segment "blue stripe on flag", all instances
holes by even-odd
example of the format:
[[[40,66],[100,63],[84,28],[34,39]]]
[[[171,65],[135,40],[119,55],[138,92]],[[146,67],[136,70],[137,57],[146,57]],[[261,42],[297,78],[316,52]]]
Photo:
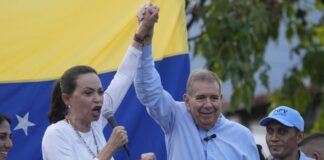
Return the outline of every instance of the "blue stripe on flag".
[[[41,159],[41,143],[42,137],[48,125],[47,114],[49,110],[52,87],[54,81],[45,81],[43,82],[13,83],[7,84],[0,84],[0,112],[9,116],[12,120],[11,128],[12,127],[14,147],[9,153],[8,159],[35,159],[33,160]],[[131,87],[120,107],[116,114],[116,118],[120,125],[125,126],[129,136],[129,145],[132,155],[131,159],[139,159],[141,153],[148,152],[154,152],[158,160],[162,160],[166,159],[166,154],[164,142],[164,136],[162,131],[158,125],[149,117],[144,107],[140,103],[137,98],[133,87]],[[190,69],[188,53],[164,59],[156,63],[156,67],[161,75],[162,81],[164,88],[174,96],[176,100],[182,100],[182,96],[185,91],[186,82]],[[111,80],[115,72],[114,72],[99,75],[105,88]],[[17,116],[21,120],[26,119],[29,127],[26,129],[17,129],[18,119]],[[128,158],[125,151],[121,149],[114,156],[116,160],[123,160]],[[105,131],[105,135],[109,135],[111,131],[111,127],[106,127]]]

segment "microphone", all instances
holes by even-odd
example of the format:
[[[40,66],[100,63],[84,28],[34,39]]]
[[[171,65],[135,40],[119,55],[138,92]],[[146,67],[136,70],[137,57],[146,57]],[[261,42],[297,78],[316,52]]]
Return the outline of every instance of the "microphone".
[[[108,123],[110,124],[112,128],[115,128],[117,125],[117,123],[113,115],[113,112],[110,112],[108,111],[103,113],[103,117],[107,119]],[[130,150],[127,144],[124,144],[123,147],[129,157],[130,157]]]
[[[204,138],[202,139],[207,142],[209,142],[207,141],[214,139],[212,138],[216,138],[216,134],[211,134],[213,135],[207,136]]]

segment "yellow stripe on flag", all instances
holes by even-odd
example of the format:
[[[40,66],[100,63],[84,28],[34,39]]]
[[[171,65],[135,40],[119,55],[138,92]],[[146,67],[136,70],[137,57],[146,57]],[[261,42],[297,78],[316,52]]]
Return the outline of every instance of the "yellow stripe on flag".
[[[133,0],[49,0],[44,1],[34,0],[26,0],[22,1],[10,0],[1,0],[0,6],[0,82],[19,82],[48,80],[57,78],[69,67],[82,64],[93,66],[99,73],[116,70],[129,45],[137,28],[136,14],[140,7],[147,1]],[[153,44],[154,58],[157,59],[188,53],[186,24],[184,8],[185,4],[184,0],[156,0],[151,3],[160,6],[160,12],[159,21],[156,27]]]

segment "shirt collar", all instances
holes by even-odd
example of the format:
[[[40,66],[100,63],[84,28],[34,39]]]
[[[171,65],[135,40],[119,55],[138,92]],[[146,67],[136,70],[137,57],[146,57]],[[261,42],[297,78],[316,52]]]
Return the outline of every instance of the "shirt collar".
[[[224,118],[223,114],[220,114],[220,115],[213,127],[209,130],[207,130],[203,129],[196,125],[198,129],[201,140],[205,139],[204,138],[213,134],[216,134],[217,127],[218,129],[225,121],[225,116]]]

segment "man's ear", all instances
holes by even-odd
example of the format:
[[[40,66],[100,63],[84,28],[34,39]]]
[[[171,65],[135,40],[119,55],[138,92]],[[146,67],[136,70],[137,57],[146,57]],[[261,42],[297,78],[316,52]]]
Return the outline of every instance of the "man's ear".
[[[320,160],[320,153],[318,152],[314,152],[313,151],[312,156],[315,160]]]
[[[189,95],[185,93],[183,96],[183,101],[184,101],[186,106],[188,110],[190,110],[189,103],[190,99]]]
[[[61,97],[62,95],[62,99],[66,106],[69,106],[70,104],[70,95],[66,93],[62,93]]]
[[[187,94],[185,93],[183,96],[183,100],[187,106],[188,101],[189,103],[189,98]]]
[[[303,140],[304,136],[305,135],[301,132],[297,132],[297,144],[298,144]]]

